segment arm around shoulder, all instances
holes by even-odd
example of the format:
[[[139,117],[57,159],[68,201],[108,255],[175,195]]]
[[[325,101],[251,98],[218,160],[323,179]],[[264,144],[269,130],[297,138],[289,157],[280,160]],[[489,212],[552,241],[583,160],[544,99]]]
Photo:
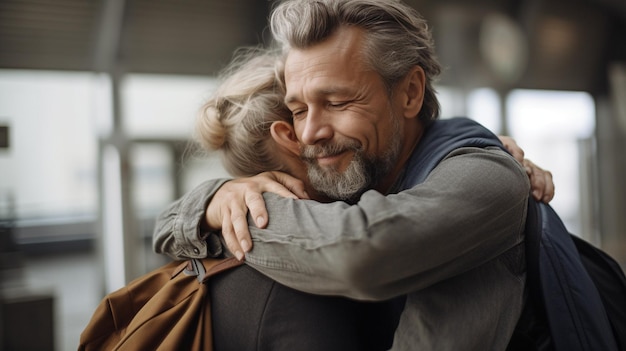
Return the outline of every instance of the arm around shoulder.
[[[175,259],[202,258],[221,254],[221,245],[218,240],[210,240],[211,244],[207,244],[207,233],[202,233],[201,224],[205,219],[205,212],[208,203],[215,193],[229,179],[217,179],[204,182],[170,205],[157,216],[153,236],[153,249],[156,253],[165,254]]]

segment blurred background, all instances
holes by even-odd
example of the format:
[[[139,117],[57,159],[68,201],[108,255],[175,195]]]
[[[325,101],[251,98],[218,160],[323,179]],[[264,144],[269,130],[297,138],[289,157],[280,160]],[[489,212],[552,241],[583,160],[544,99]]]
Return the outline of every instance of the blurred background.
[[[196,111],[215,87],[215,74],[229,61],[236,47],[268,43],[267,18],[274,2],[265,0],[55,0],[0,0],[0,337],[0,350],[76,350],[80,334],[103,295],[168,261],[152,252],[151,239],[155,216],[162,208],[205,179],[227,176],[216,156],[199,156],[187,152]],[[626,266],[626,188],[626,3],[622,0],[529,0],[408,1],[429,20],[445,71],[437,85],[444,118],[463,114],[479,121],[497,133],[513,136],[532,161],[553,172],[557,190],[553,205],[571,231],[607,251]]]

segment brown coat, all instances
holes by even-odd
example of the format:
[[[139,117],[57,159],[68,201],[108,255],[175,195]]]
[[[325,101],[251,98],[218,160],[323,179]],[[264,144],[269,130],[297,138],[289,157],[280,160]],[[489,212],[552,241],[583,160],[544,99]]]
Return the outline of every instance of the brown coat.
[[[212,350],[212,342],[210,304],[206,282],[210,276],[242,264],[234,258],[216,259],[207,258],[200,260],[178,261],[172,262],[132,281],[126,286],[105,296],[95,311],[90,321],[80,336],[78,351],[107,350],[125,351],[158,350]]]

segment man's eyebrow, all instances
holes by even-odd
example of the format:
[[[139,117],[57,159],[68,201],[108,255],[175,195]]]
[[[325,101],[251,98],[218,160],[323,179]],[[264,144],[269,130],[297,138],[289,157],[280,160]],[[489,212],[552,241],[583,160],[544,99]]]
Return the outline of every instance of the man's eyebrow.
[[[289,104],[295,102],[299,101],[298,100],[295,96],[291,95],[292,96],[286,96],[284,100],[284,103],[288,105]]]
[[[335,86],[337,87],[332,87],[328,88],[313,90],[312,95],[317,97],[321,97],[338,94],[349,94],[353,91],[348,87]],[[294,95],[289,95],[291,96],[286,96],[284,101],[286,105],[287,104],[297,102],[300,100]]]

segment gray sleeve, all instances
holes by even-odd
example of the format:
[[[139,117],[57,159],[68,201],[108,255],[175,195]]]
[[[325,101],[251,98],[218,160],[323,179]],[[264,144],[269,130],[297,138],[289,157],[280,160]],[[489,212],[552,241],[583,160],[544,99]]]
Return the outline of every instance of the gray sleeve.
[[[170,205],[157,216],[153,236],[153,248],[156,253],[166,254],[174,259],[203,258],[209,256],[214,257],[222,254],[222,247],[218,236],[210,233],[202,233],[200,223],[204,220],[206,208],[209,201],[217,191],[228,179],[217,179],[204,182]]]
[[[251,227],[254,243],[253,250],[246,255],[247,263],[274,279],[288,286],[311,293],[341,295],[358,299],[373,300],[385,299],[421,289],[478,266],[494,258],[522,241],[529,187],[529,181],[524,171],[518,163],[501,151],[473,148],[463,148],[455,151],[442,161],[425,182],[401,193],[385,196],[375,191],[367,191],[358,203],[352,206],[342,203],[321,204],[311,201],[285,199],[266,193],[265,198],[270,215],[270,224],[263,230]]]

